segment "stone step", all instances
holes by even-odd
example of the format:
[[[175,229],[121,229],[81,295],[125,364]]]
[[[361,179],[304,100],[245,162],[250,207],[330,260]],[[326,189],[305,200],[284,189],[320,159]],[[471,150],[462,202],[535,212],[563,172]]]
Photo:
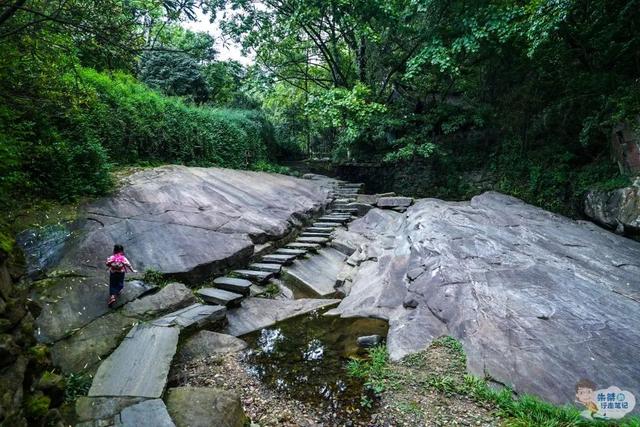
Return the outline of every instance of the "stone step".
[[[303,231],[305,232],[324,233],[330,233],[335,229],[332,227],[308,227]]]
[[[342,198],[336,198],[334,201],[334,205],[346,204],[355,202],[356,200],[356,198],[344,198],[340,197]]]
[[[178,328],[154,326],[142,323],[132,328],[116,350],[100,364],[87,396],[160,398],[164,390],[171,363],[176,350],[180,332]]]
[[[321,237],[330,238],[331,234],[330,232],[302,232],[300,235],[300,237]]]
[[[332,227],[334,228],[340,225],[339,223],[321,222],[315,222],[317,223],[313,223],[313,227]]]
[[[262,257],[262,261],[265,262],[280,264],[287,265],[292,263],[296,259],[296,255],[278,254],[269,254]]]
[[[301,237],[297,239],[297,242],[301,243],[305,243],[322,245],[326,244],[329,240],[328,238],[320,237]]]
[[[344,207],[337,207],[330,213],[343,213],[348,214],[355,213],[359,212],[357,208]]]
[[[222,320],[226,315],[226,308],[222,306],[205,305],[197,303],[164,316],[151,322],[152,325],[169,327],[176,326],[182,329],[193,329],[207,326]]]
[[[213,280],[214,287],[231,292],[237,293],[246,296],[248,296],[250,292],[250,288],[252,284],[250,281],[244,279],[228,277],[219,277]]]
[[[320,245],[315,243],[303,242],[294,242],[286,245],[286,248],[290,248],[294,250],[311,251],[317,251],[320,247]]]
[[[347,222],[350,217],[329,216],[324,216],[319,219],[319,221],[330,223],[336,223],[341,224]]]
[[[243,295],[236,293],[227,291],[222,289],[214,288],[202,288],[196,291],[196,293],[199,296],[207,303],[216,304],[229,307],[239,305],[242,299],[243,299]]]
[[[264,282],[274,276],[274,274],[270,272],[261,271],[255,270],[250,270],[247,269],[243,270],[233,270],[233,273],[237,274],[243,278],[251,280],[258,282]]]
[[[315,255],[290,267],[284,268],[281,277],[283,282],[294,288],[305,289],[312,292],[312,294],[321,297],[328,297],[335,295],[336,291],[334,287],[339,273],[343,267],[346,255],[333,248],[324,248]]]
[[[253,263],[249,265],[250,269],[275,273],[279,273],[282,267],[281,266],[277,264],[267,263]]]
[[[286,248],[282,248],[277,250],[275,253],[278,254],[293,256],[297,257],[302,256],[306,254],[306,250],[302,249]]]

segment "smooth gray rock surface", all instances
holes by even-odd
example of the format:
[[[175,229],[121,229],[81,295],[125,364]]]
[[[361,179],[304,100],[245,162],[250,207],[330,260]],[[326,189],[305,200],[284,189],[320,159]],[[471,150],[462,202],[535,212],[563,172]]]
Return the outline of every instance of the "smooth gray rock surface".
[[[123,409],[119,415],[115,417],[114,423],[116,427],[138,427],[142,426],[165,427],[176,427],[172,420],[163,401],[159,399],[152,399],[129,406]]]
[[[114,416],[116,416],[125,408],[146,400],[145,398],[137,397],[93,397],[81,396],[76,400],[75,407],[75,411],[78,422],[88,422],[94,420],[107,420],[110,424],[113,420]]]
[[[109,293],[107,272],[98,277],[62,277],[47,279],[39,282],[41,291],[36,298],[43,303],[43,310],[36,320],[36,337],[40,342],[51,343],[60,339],[100,317],[107,314],[110,310],[107,304]],[[127,281],[117,304],[121,305],[157,288],[139,281]]]
[[[253,283],[248,280],[238,278],[224,277],[220,277],[213,280],[213,284],[218,288],[226,290],[231,292],[235,292],[244,295],[249,295],[249,290]]]
[[[320,308],[336,305],[340,300],[332,299],[308,299],[286,300],[276,300],[261,298],[247,298],[243,302],[241,307],[229,310],[227,314],[228,325],[223,329],[223,333],[234,336],[240,336],[272,325],[279,321],[310,312]]]
[[[640,395],[640,254],[640,243],[612,234],[590,223],[570,220],[524,203],[517,199],[490,191],[467,202],[446,202],[434,199],[420,200],[403,214],[384,216],[377,209],[350,224],[349,233],[360,235],[358,250],[362,252],[350,293],[336,310],[347,316],[375,316],[389,319],[390,327],[387,343],[392,359],[398,359],[409,353],[421,350],[437,336],[450,335],[462,341],[471,373],[482,376],[486,373],[502,383],[513,385],[516,391],[536,394],[555,403],[572,403],[575,398],[575,385],[580,378],[588,378],[602,388],[614,385]]]
[[[328,191],[316,182],[277,174],[216,168],[197,168],[172,165],[139,171],[126,178],[126,183],[114,196],[101,199],[85,207],[81,216],[89,218],[78,226],[80,230],[65,244],[65,254],[60,264],[66,268],[95,272],[102,270],[111,247],[126,237],[125,250],[134,267],[141,271],[150,268],[187,281],[199,280],[245,261],[253,254],[254,244],[283,237],[302,221],[321,209],[327,201]]]
[[[246,342],[233,336],[209,331],[203,330],[186,339],[181,345],[175,358],[181,363],[188,363],[194,360],[214,354],[221,354],[237,352],[244,350],[247,346]]]
[[[203,305],[203,304],[196,303],[192,305],[164,316],[151,322],[155,326],[173,327],[174,326],[183,329],[201,328],[223,320],[226,314],[226,308],[222,306]]]
[[[247,421],[238,395],[229,391],[213,388],[190,387],[169,388],[167,398],[167,408],[177,427],[243,427]]]
[[[206,302],[212,304],[216,304],[226,306],[238,305],[243,298],[243,295],[221,289],[213,288],[201,288],[196,292],[200,298],[201,298]]]
[[[89,397],[135,397],[160,398],[164,390],[171,362],[176,351],[179,334],[179,328],[153,326],[140,324],[130,331],[119,346],[100,366],[94,378],[88,394]]]
[[[338,274],[342,268],[346,257],[344,254],[333,248],[325,248],[307,259],[301,260],[290,267],[285,267],[281,275],[284,282],[297,286],[301,286],[310,290],[320,297],[332,296],[335,292],[334,288]]]
[[[98,318],[69,337],[56,342],[50,349],[52,360],[55,366],[60,367],[64,373],[74,373],[96,369],[102,360],[115,349],[137,320],[126,317],[117,311]]]
[[[156,293],[134,301],[126,305],[123,310],[123,313],[128,316],[145,317],[155,317],[190,305],[196,302],[191,290],[181,283],[169,283]]]

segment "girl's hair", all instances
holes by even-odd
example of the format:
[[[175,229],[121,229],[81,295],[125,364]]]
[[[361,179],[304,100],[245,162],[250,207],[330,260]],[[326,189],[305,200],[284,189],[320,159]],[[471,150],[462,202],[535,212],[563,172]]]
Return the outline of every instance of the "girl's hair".
[[[122,245],[118,244],[115,244],[113,250],[113,254],[124,253],[124,249]]]

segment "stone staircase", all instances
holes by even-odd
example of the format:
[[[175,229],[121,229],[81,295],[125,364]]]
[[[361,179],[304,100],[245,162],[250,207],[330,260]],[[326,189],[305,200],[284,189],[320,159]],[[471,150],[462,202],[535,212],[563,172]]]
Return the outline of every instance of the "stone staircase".
[[[288,274],[303,281],[305,276],[318,277],[318,269],[325,270],[322,260],[329,259],[333,264],[337,260],[341,262],[336,250],[330,247],[332,231],[353,219],[357,209],[351,209],[346,205],[355,200],[363,185],[332,181],[329,209],[316,222],[302,230],[297,239],[270,253],[260,256],[245,268],[233,270],[227,275],[214,279],[209,286],[198,289],[194,292],[204,303],[197,302],[186,307],[133,327],[117,348],[99,366],[84,404],[89,406],[90,420],[78,423],[82,427],[113,424],[104,420],[116,420],[116,425],[121,425],[124,419],[132,415],[126,412],[132,408],[153,412],[157,418],[153,425],[174,425],[168,414],[161,398],[165,388],[168,374],[182,331],[202,328],[225,319],[228,308],[241,306],[244,298],[264,292],[267,285],[281,274],[284,266],[292,265],[296,259],[307,259],[306,263],[297,263],[302,271],[296,271],[295,265]],[[300,307],[291,308],[295,312],[303,312],[307,305],[309,310],[320,305],[319,301],[338,301],[337,300],[298,300]],[[333,283],[329,283],[313,291],[323,298],[333,293]],[[248,305],[260,307],[261,298],[253,298]],[[271,309],[284,310],[278,307],[279,302],[269,302]],[[306,178],[313,179],[318,176],[313,175]],[[317,262],[311,262],[316,254]],[[151,412],[142,417],[151,417]]]

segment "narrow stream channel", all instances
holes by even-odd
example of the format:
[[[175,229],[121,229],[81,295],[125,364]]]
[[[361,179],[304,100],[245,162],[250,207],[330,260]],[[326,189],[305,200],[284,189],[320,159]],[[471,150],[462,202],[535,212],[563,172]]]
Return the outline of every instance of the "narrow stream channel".
[[[364,318],[352,318],[346,319],[333,316],[325,316],[323,310],[283,321],[273,326],[241,337],[250,344],[243,361],[249,373],[256,376],[265,384],[295,399],[311,406],[327,414],[327,418],[342,425],[350,425],[355,422],[368,419],[370,408],[361,406],[361,398],[369,393],[362,380],[348,375],[347,364],[351,358],[366,358],[367,350],[357,347],[357,337],[376,334],[385,337],[388,329],[387,321]]]

